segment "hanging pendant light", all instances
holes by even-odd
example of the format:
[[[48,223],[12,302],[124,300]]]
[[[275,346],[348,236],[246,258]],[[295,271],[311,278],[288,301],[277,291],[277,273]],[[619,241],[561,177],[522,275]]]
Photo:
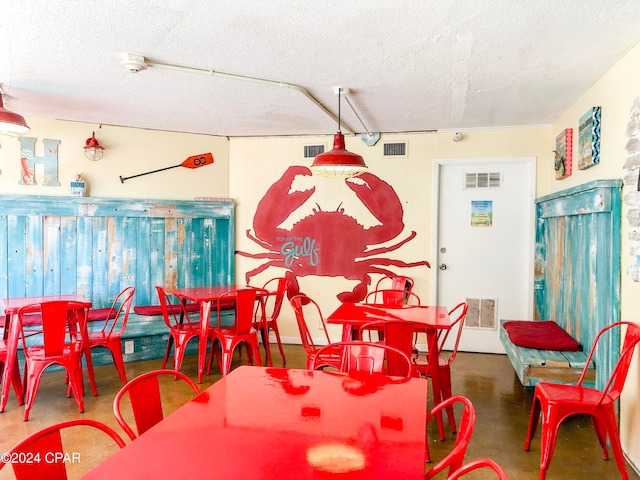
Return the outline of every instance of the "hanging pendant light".
[[[30,129],[26,123],[25,119],[20,115],[5,109],[3,103],[3,95],[0,90],[0,135],[19,136],[28,133]]]
[[[104,147],[100,145],[95,137],[95,132],[93,132],[92,137],[88,138],[85,143],[84,149],[84,153],[87,159],[93,161],[97,161],[101,159],[103,155],[104,151]]]
[[[343,88],[338,88],[338,95],[339,100],[338,111],[338,131],[334,136],[333,149],[329,151],[316,156],[313,163],[310,168],[315,173],[321,176],[335,178],[348,178],[357,176],[367,171],[368,168],[361,156],[346,150],[344,137],[340,129],[340,94]]]

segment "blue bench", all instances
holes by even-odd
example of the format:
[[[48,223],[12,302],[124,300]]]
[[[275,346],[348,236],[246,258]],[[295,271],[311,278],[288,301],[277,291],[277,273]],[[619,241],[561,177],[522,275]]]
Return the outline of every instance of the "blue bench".
[[[130,312],[126,329],[122,337],[123,345],[123,356],[125,362],[163,358],[169,336],[169,329],[165,323],[161,314],[151,310],[145,310],[152,315],[139,314],[134,311]],[[92,358],[94,365],[103,365],[113,363],[110,353],[107,349],[92,349]],[[221,310],[222,325],[229,325],[233,323],[234,309]],[[197,354],[198,350],[197,341],[193,340],[187,346],[186,355]],[[89,331],[101,328],[99,322],[91,322],[87,324]]]
[[[511,341],[507,332],[502,325],[508,320],[500,320],[500,339],[522,385],[528,389],[532,389],[536,383],[543,381],[555,383],[575,384],[578,380],[586,363],[589,345],[586,352],[583,344],[583,351],[545,350],[523,347],[515,344]],[[591,387],[595,387],[595,365],[591,362],[584,384]]]

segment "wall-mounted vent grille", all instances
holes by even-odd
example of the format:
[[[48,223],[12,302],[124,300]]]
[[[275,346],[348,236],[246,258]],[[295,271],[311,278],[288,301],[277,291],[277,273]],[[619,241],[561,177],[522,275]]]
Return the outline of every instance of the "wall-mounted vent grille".
[[[383,155],[385,156],[403,156],[403,157],[407,155],[407,144],[403,142],[401,143],[384,143],[384,151]]]
[[[488,173],[465,173],[465,189],[477,189],[500,188],[502,184],[502,177],[500,172],[492,172]]]
[[[464,325],[465,328],[473,328],[493,330],[497,330],[497,316],[496,299],[472,298],[467,298],[466,300],[468,307]]]
[[[325,145],[305,145],[304,148],[304,158],[314,158],[318,155],[324,153],[325,149]]]

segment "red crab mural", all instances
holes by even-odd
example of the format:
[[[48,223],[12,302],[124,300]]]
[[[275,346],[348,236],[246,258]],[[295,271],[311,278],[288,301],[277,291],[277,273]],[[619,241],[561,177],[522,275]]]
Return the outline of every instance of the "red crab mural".
[[[426,260],[409,263],[396,259],[376,256],[397,249],[416,237],[414,231],[391,246],[378,246],[398,238],[404,229],[402,205],[396,193],[390,185],[373,174],[367,173],[344,181],[380,224],[366,228],[354,218],[346,214],[340,204],[334,211],[323,210],[317,203],[312,214],[298,220],[288,229],[280,227],[290,215],[298,210],[315,193],[315,187],[302,191],[292,191],[293,182],[297,175],[311,176],[312,172],[305,166],[291,166],[268,190],[258,204],[253,223],[253,233],[247,229],[247,237],[265,249],[263,253],[252,253],[237,251],[238,255],[267,261],[246,273],[247,284],[256,275],[271,267],[280,267],[286,269],[285,276],[289,279],[288,298],[300,293],[298,278],[313,275],[317,276],[342,277],[360,282],[350,291],[336,295],[341,302],[356,302],[364,300],[371,282],[370,274],[394,275],[389,266],[403,267],[430,266]]]

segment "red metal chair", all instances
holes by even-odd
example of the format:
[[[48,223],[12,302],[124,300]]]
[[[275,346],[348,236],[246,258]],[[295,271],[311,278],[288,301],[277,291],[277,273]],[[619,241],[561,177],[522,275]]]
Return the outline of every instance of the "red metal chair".
[[[313,362],[312,369],[314,370],[321,366],[323,361],[322,357],[331,355],[341,355],[341,363],[339,371],[352,375],[355,373],[374,374],[388,374],[386,362],[390,355],[393,354],[402,359],[404,374],[397,376],[402,376],[407,378],[413,376],[413,368],[410,358],[403,352],[394,347],[385,344],[373,342],[354,341],[338,342],[329,344],[318,349]],[[401,372],[400,368],[396,366],[396,374]]]
[[[535,434],[540,417],[542,414],[541,441],[540,480],[544,480],[553,455],[558,428],[563,421],[570,416],[578,414],[590,416],[605,459],[609,458],[607,444],[609,440],[619,470],[624,480],[628,478],[625,462],[620,441],[614,404],[619,397],[624,385],[634,350],[640,339],[640,326],[634,323],[622,321],[604,327],[595,338],[581,376],[576,385],[558,384],[539,382],[535,387],[530,419],[524,449],[529,452],[532,438]],[[618,349],[616,345],[611,345],[610,335],[605,335],[609,330],[626,326],[626,331],[620,355],[604,388],[600,390],[583,386],[583,381],[589,365],[596,349],[611,347]]]
[[[241,344],[247,344],[247,361],[253,365],[254,360],[258,366],[262,366],[258,342],[258,330],[264,327],[265,312],[264,307],[264,299],[268,293],[262,289],[249,287],[236,289],[219,297],[217,305],[217,324],[211,329],[212,347],[206,374],[210,373],[213,356],[215,355],[222,375],[226,375],[230,372],[234,350]],[[235,300],[235,318],[232,326],[222,326],[220,312],[231,299]],[[258,322],[262,323],[262,327],[255,329],[253,321],[257,318],[261,318]]]
[[[25,405],[24,420],[27,421],[34,401],[42,372],[51,365],[58,364],[66,370],[71,390],[78,404],[80,413],[84,412],[83,395],[82,360],[83,348],[82,335],[78,333],[86,330],[86,315],[78,315],[77,310],[87,310],[78,304],[67,301],[51,301],[37,304],[26,305],[18,310],[18,319],[21,339],[25,361],[24,382],[25,386]],[[39,313],[41,317],[41,324],[33,324],[28,315],[32,313]]]
[[[365,298],[364,303],[371,304],[396,305],[406,305],[410,304],[417,305],[421,305],[420,297],[416,294],[407,290],[395,289],[377,289],[368,293]]]
[[[102,327],[99,331],[88,331],[88,341],[90,348],[107,348],[111,353],[115,365],[119,375],[124,384],[127,380],[124,365],[121,337],[126,328],[135,288],[131,286],[122,290],[115,298],[111,307],[105,316]],[[119,322],[119,329],[115,329]]]
[[[273,331],[277,342],[283,365],[286,365],[286,359],[279,332],[277,320],[279,316],[289,282],[285,277],[277,277],[267,281],[262,288],[270,292],[265,301],[265,309],[266,315],[263,323],[259,318],[255,319],[254,324],[254,328],[259,329],[262,335],[263,343],[267,352],[267,364],[272,367],[272,361],[269,349],[269,342],[268,340],[269,330]]]
[[[179,305],[179,309],[171,308],[172,303],[169,297],[170,294],[161,286],[156,286],[160,302],[163,319],[170,331],[170,337],[167,343],[166,349],[161,368],[165,368],[169,357],[172,343],[174,346],[174,370],[180,370],[184,358],[186,347],[189,341],[194,338],[199,338],[201,328],[199,319],[196,321],[192,321],[182,302],[178,301],[174,302]],[[199,352],[199,355],[206,355],[206,352]]]
[[[439,398],[434,399],[435,404],[444,401],[452,396],[451,379],[451,365],[456,357],[461,336],[468,308],[467,303],[463,302],[454,307],[449,313],[450,317],[455,318],[452,322],[451,329],[441,332],[438,341],[438,377],[440,390],[440,394]],[[424,376],[428,375],[429,367],[428,363],[429,359],[429,354],[414,354],[412,360],[416,369]],[[456,433],[456,422],[453,408],[450,406],[445,410],[451,427],[452,433]],[[451,332],[455,332],[455,338],[450,355],[446,356],[441,354],[445,346],[447,340],[453,333]]]
[[[129,437],[134,440],[140,435],[148,430],[162,420],[164,416],[159,377],[164,376],[171,376],[186,383],[193,391],[197,395],[200,391],[196,383],[183,373],[176,370],[154,370],[139,375],[125,384],[115,396],[113,404],[113,412],[118,423]],[[126,395],[128,396],[136,428],[137,435],[124,417],[121,407],[122,398]]]
[[[84,445],[89,434],[87,429],[78,427],[90,427],[106,434],[120,449],[125,446],[124,440],[112,429],[103,423],[89,419],[76,419],[55,424],[44,428],[30,435],[19,442],[0,457],[0,470],[5,466],[7,461],[15,457],[17,461],[11,462],[15,478],[19,480],[50,479],[67,479],[67,465],[73,463],[80,463],[87,454],[83,452],[73,451],[64,448],[61,431],[70,428],[74,430],[82,430],[75,435],[85,438]],[[25,461],[25,459],[39,459],[39,461]],[[101,449],[105,447],[101,445]]]
[[[449,467],[448,475],[451,475],[462,466],[467,448],[473,433],[475,422],[475,410],[470,400],[465,397],[459,396],[454,396],[438,404],[431,410],[427,416],[427,426],[434,417],[437,419],[440,416],[443,410],[457,403],[462,404],[463,410],[460,422],[460,427],[457,433],[453,449],[439,462],[427,471],[425,475],[425,480],[431,479],[439,473]],[[426,461],[430,463],[430,456],[427,439],[426,457]]]
[[[483,458],[472,461],[466,464],[448,476],[446,480],[457,480],[469,472],[484,468],[492,470],[496,473],[499,480],[508,480],[508,476],[502,467],[493,460],[487,458]]]
[[[294,311],[303,347],[307,354],[306,370],[314,369],[314,363],[316,369],[325,366],[340,369],[342,360],[342,356],[330,351],[316,359],[317,354],[320,349],[315,343],[308,327],[310,323],[321,327],[324,334],[324,345],[332,343],[319,305],[313,300],[304,294],[294,296],[290,299],[290,303]]]

